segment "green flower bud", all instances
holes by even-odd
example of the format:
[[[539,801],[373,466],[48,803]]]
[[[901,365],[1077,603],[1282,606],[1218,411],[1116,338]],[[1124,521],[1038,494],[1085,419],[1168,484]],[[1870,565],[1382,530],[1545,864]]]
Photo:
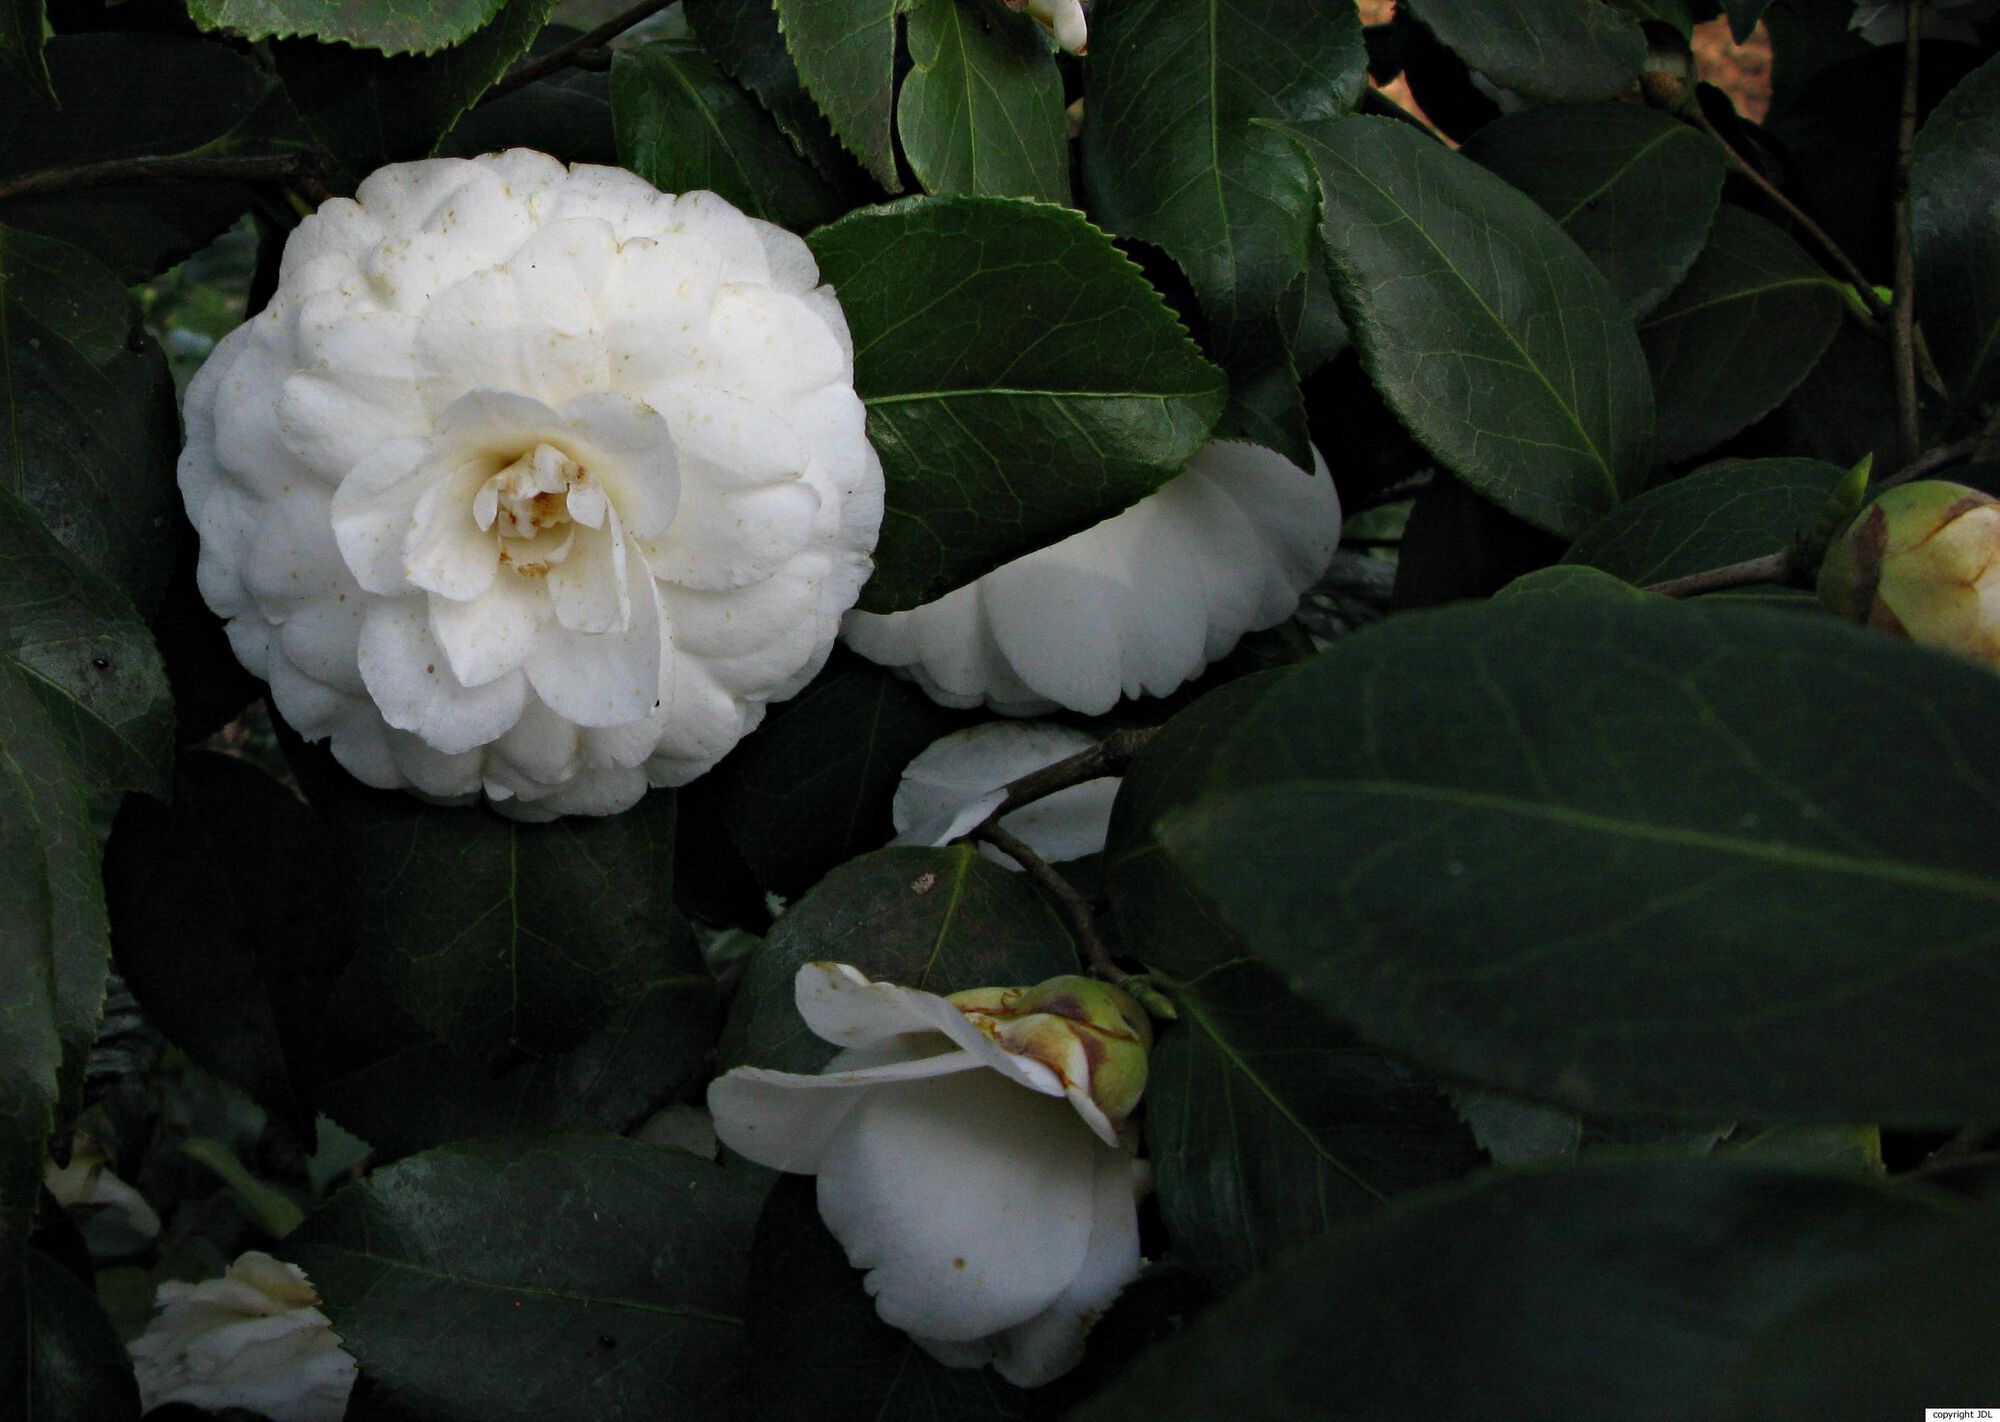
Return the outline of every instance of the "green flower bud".
[[[1821,567],[1817,588],[1822,602],[1837,614],[1935,649],[1952,652],[2000,671],[2000,501],[1966,486],[1943,481],[1920,481],[1890,489],[1859,515],[1833,542]]]
[[[953,994],[947,999],[1008,1052],[1042,1062],[1062,1080],[1067,1095],[1080,1107],[1087,1098],[1115,1129],[1123,1124],[1137,1107],[1145,1088],[1152,1034],[1149,1017],[1130,996],[1110,984],[1079,975],[1063,975],[1029,988],[983,988]]]

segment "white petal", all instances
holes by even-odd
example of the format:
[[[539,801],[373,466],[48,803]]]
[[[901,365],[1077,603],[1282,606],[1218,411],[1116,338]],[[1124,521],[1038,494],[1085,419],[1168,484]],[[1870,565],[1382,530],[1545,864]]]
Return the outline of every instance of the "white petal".
[[[710,1084],[706,1098],[719,1140],[732,1151],[768,1168],[795,1173],[817,1173],[831,1138],[865,1094],[907,1082],[981,1069],[981,1063],[966,1052],[948,1050],[920,1057],[909,1041],[839,1052],[822,1074],[808,1075],[742,1067],[732,1069]]]
[[[602,485],[633,532],[645,537],[664,531],[675,516],[680,490],[674,439],[667,420],[657,410],[620,395],[601,393],[580,397],[563,408],[562,414],[572,434],[577,457],[592,477]]]
[[[430,483],[413,506],[404,545],[405,575],[410,585],[459,602],[479,598],[492,586],[499,570],[499,546],[495,534],[480,529],[474,517],[474,496],[491,473],[484,462],[467,463]]]
[[[618,388],[651,398],[703,367],[709,313],[720,279],[721,259],[712,245],[684,234],[662,234],[651,238],[625,242],[610,269],[598,303],[612,377]]]
[[[372,594],[395,595],[408,590],[403,549],[417,501],[425,491],[426,445],[418,440],[398,440],[385,443],[351,469],[335,492],[331,508],[332,527],[344,561],[361,587]]]
[[[899,844],[942,845],[974,828],[1004,800],[1004,787],[1014,780],[1091,748],[1095,740],[1078,730],[1049,724],[994,722],[952,733],[929,746],[905,767],[891,810]],[[1067,860],[1102,851],[1117,779],[1101,778],[1070,788],[1009,814],[1001,824],[1048,860]]]
[[[962,1342],[1006,1329],[1039,1315],[1059,1299],[1081,1270],[1092,1230],[1096,1156],[1105,1150],[1067,1105],[1022,1090],[989,1071],[963,1073],[864,1092],[824,1151],[817,1192],[822,1216],[854,1265],[869,1271],[865,1282],[885,1323],[932,1338]]]
[[[1127,1285],[1138,1277],[1141,1267],[1137,1211],[1137,1166],[1128,1153],[1102,1149],[1096,1154],[1092,1228],[1083,1265],[1059,1298],[1044,1312],[1002,1333],[996,1341],[994,1367],[1006,1380],[1021,1388],[1039,1387],[1070,1371],[1083,1357],[1085,1335]]]
[[[510,573],[497,579],[483,595],[462,602],[438,596],[429,599],[429,624],[433,636],[443,651],[454,676],[466,687],[481,687],[522,666],[554,614],[550,596],[534,582]]]
[[[556,712],[585,727],[619,725],[651,717],[662,699],[663,626],[657,590],[641,559],[628,557],[626,571],[632,618],[623,630],[591,634],[554,626],[547,628],[525,666],[536,693]]]
[[[526,699],[526,683],[518,672],[473,689],[460,684],[428,627],[428,597],[420,594],[377,603],[369,610],[359,644],[359,671],[389,726],[414,733],[438,750],[453,755],[496,739],[516,722]]]
[[[820,501],[817,492],[801,481],[739,491],[722,491],[691,478],[682,485],[678,514],[661,538],[641,540],[649,564],[658,578],[696,589],[734,589],[765,580],[809,543]]]
[[[244,570],[244,588],[274,616],[286,614],[302,605],[317,602],[355,586],[343,561],[331,524],[332,491],[319,484],[299,486],[286,498],[268,501],[262,506]]]
[[[577,532],[568,558],[550,568],[544,581],[557,621],[570,631],[595,634],[612,632],[629,624],[633,613],[631,590],[626,577],[627,547],[613,515],[614,527],[608,531],[589,530]]]
[[[422,312],[417,339],[420,387],[431,410],[441,411],[469,392],[484,388],[520,392],[557,406],[605,384],[608,370],[603,334],[597,326],[590,290],[568,266],[545,262],[537,267],[515,264],[478,271],[442,291]]]

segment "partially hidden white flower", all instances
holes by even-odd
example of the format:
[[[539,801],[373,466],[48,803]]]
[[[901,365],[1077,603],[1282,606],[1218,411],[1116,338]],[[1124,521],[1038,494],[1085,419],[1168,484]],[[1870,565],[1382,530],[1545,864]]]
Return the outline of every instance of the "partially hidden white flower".
[[[1245,632],[1271,627],[1295,612],[1301,594],[1323,573],[1339,543],[1340,505],[1323,457],[1310,475],[1272,451],[1244,443],[1212,441],[1196,453],[1182,473],[1144,499],[1089,529],[1022,557],[927,605],[888,614],[849,613],[841,635],[861,655],[909,674],[933,699],[955,708],[984,704],[1005,715],[1040,715],[1058,707],[1100,715],[1123,696],[1166,695],[1232,649]]]
[[[1927,0],[1921,16],[1921,34],[1923,38],[1975,43],[1979,40],[1978,27],[2000,12],[2000,0]],[[1865,3],[1856,5],[1848,26],[1870,44],[1880,46],[1901,43],[1905,36],[1904,6],[1900,3]]]
[[[196,1284],[164,1283],[158,1289],[158,1313],[130,1347],[144,1410],[179,1401],[212,1411],[239,1407],[279,1422],[340,1422],[356,1378],[357,1366],[318,1307],[319,1296],[300,1268],[253,1250],[240,1256],[221,1277]]]
[[[817,1077],[738,1067],[710,1085],[709,1104],[722,1143],[759,1164],[816,1176],[820,1214],[875,1298],[878,1315],[948,1366],[992,1365],[1010,1382],[1031,1388],[1058,1377],[1079,1362],[1088,1328],[1141,1269],[1135,1205],[1144,1170],[1119,1130],[1142,1088],[1149,1030],[1136,1006],[1106,1029],[1095,998],[1115,991],[1095,982],[1088,1007],[1069,988],[1085,979],[1057,979],[1037,990],[991,989],[945,997],[872,981],[846,965],[818,963],[801,968],[795,984],[798,1010],[814,1034],[843,1048]],[[1100,1034],[1087,1050],[1081,1034]]]
[[[1082,0],[1004,0],[1014,10],[1024,10],[1048,31],[1062,50],[1080,56],[1087,53],[1088,43],[1087,20]]]
[[[975,828],[1003,803],[1008,783],[1094,747],[1095,739],[1078,730],[1048,723],[1001,721],[963,729],[936,740],[905,767],[891,806],[897,845],[942,846]],[[1102,852],[1121,777],[1104,776],[1072,786],[1008,813],[998,824],[1051,863]],[[1013,859],[984,843],[980,851],[1003,865],[1015,867]]]
[[[285,719],[366,782],[458,801],[482,794],[523,819],[622,810],[652,785],[680,784],[707,769],[820,666],[866,575],[882,511],[882,477],[852,385],[852,347],[843,315],[802,240],[705,192],[665,195],[631,173],[515,152],[391,165],[322,207],[290,236],[271,305],[222,341],[189,387],[179,482],[201,541],[199,584],[245,666],[266,680]]]
[[[59,1168],[52,1160],[44,1164],[44,1184],[59,1207],[93,1215],[101,1211],[116,1215],[135,1233],[149,1240],[160,1233],[161,1219],[137,1189],[113,1172],[101,1147],[89,1137],[79,1134],[75,1139],[69,1164]]]

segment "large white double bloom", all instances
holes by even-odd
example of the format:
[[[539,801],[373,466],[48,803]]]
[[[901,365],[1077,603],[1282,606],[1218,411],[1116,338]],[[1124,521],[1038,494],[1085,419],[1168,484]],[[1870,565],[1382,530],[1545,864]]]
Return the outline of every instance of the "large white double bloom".
[[[984,1013],[934,994],[873,982],[847,965],[815,962],[800,969],[796,983],[797,1008],[814,1034],[843,1048],[818,1076],[737,1067],[710,1085],[708,1100],[720,1141],[750,1159],[778,1170],[816,1174],[821,1216],[865,1281],[880,1316],[950,1367],[989,1364],[1015,1385],[1032,1388],[1061,1375],[1081,1360],[1086,1331],[1141,1269],[1136,1203],[1143,1169],[1092,1091],[1094,1063],[1078,1035],[1055,1034],[1061,1050],[1039,1060]]]
[[[223,341],[188,389],[180,485],[201,540],[200,587],[246,667],[266,680],[285,719],[366,782],[455,800],[482,793],[521,817],[616,812],[653,785],[680,784],[710,767],[759,721],[767,702],[792,695],[815,673],[867,575],[882,508],[882,478],[853,386],[846,320],[802,240],[705,192],[670,196],[627,172],[516,152],[391,166],[322,208],[291,236],[270,306]]]
[[[1310,475],[1269,449],[1219,439],[1202,446],[1179,475],[1139,502],[1082,532],[1017,559],[929,604],[889,614],[849,613],[842,635],[860,655],[906,673],[939,703],[958,708],[984,704],[1006,715],[1034,716],[1062,707],[1091,715],[1106,713],[1121,696],[1166,695],[1230,651],[1246,632],[1271,627],[1295,612],[1302,593],[1325,571],[1339,543],[1342,510],[1330,474],[1317,449]]]

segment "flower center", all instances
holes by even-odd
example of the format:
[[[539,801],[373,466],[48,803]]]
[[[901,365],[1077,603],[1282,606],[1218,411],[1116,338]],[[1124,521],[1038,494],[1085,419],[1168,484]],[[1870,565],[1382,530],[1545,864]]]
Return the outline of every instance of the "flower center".
[[[550,444],[540,442],[530,452],[519,457],[484,482],[474,497],[473,512],[478,528],[498,535],[500,563],[524,577],[542,577],[571,555],[578,524],[591,528],[603,527],[609,506],[603,489],[578,462]]]

